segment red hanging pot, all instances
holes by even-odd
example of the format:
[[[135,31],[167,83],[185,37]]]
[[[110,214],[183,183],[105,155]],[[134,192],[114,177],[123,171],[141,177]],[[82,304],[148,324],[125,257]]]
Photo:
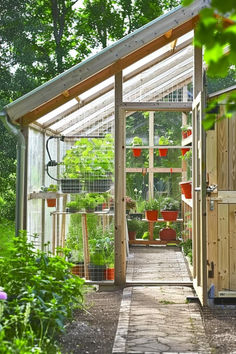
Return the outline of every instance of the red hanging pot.
[[[47,206],[50,207],[56,207],[56,199],[47,199]]]
[[[134,157],[138,157],[141,156],[141,150],[142,152],[141,148],[133,148],[132,151],[133,151],[133,155]]]
[[[176,211],[163,211],[165,210],[161,211],[161,214],[164,220],[167,221],[176,221],[178,216],[178,210]]]
[[[181,150],[182,156],[184,156],[186,152],[190,150],[189,148],[182,148]]]
[[[159,149],[159,154],[161,157],[165,157],[167,155],[168,149]]]
[[[191,182],[182,182],[180,183],[182,194],[184,194],[186,199],[191,199],[192,197],[192,189]]]
[[[149,221],[157,221],[158,217],[158,210],[146,210],[145,213],[146,219]]]

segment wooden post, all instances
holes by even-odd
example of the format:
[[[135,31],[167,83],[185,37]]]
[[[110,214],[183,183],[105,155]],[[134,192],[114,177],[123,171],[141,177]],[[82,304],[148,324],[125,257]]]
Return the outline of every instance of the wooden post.
[[[56,242],[56,215],[54,214],[52,214],[53,221],[53,225],[52,240],[52,254],[55,254]]]
[[[153,112],[149,112],[149,146],[154,146],[154,112],[152,111]],[[149,199],[153,198],[154,196],[154,174],[153,172],[149,172]],[[153,148],[149,148],[149,167],[150,169],[154,167],[154,150]]]
[[[187,164],[186,160],[182,160],[182,180],[185,181],[187,180]],[[184,86],[183,89],[183,102],[187,102],[188,97],[187,90],[187,86]],[[187,125],[187,116],[186,112],[182,112],[182,126]]]
[[[82,229],[83,245],[84,261],[84,265],[85,279],[89,279],[88,265],[90,261],[89,251],[88,240],[87,220],[87,216],[84,212],[81,216],[82,220]]]
[[[125,170],[126,160],[125,156],[126,150],[126,137],[125,116],[125,111],[119,108],[122,102],[122,72],[117,73],[115,76],[115,284],[120,286],[124,286],[126,282],[126,210],[125,199],[126,191]]]
[[[66,222],[66,214],[64,214],[66,213],[62,214],[62,218],[61,233],[61,239],[60,246],[64,248],[65,246],[65,238]],[[66,208],[67,199],[67,195],[66,193],[63,197],[63,212]]]

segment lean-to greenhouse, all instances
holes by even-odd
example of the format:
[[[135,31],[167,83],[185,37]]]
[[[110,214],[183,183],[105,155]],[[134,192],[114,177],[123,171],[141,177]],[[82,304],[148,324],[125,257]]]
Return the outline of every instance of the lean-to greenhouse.
[[[193,244],[193,284],[202,303],[206,304],[210,293],[215,297],[236,295],[235,251],[236,170],[235,157],[236,119],[222,122],[206,133],[201,125],[207,100],[204,77],[204,66],[201,49],[191,46],[200,9],[208,6],[208,1],[200,0],[185,8],[181,6],[158,18],[5,107],[5,123],[12,132],[18,136],[17,230],[26,229],[29,234],[38,233],[38,248],[49,242],[51,250],[68,245],[72,250],[71,255],[73,262],[82,262],[82,275],[88,280],[104,282],[114,276],[108,274],[108,269],[115,268],[114,285],[126,286],[126,260],[128,253],[128,245],[155,245],[178,244],[180,238]],[[148,220],[146,210],[158,208],[160,213]],[[128,239],[128,230],[133,231],[139,222],[139,234]],[[179,211],[166,220],[161,211],[170,211]],[[91,264],[98,266],[100,275],[95,280]],[[225,91],[236,90],[233,86]],[[21,129],[16,131],[15,124]],[[225,108],[220,106],[219,112]]]

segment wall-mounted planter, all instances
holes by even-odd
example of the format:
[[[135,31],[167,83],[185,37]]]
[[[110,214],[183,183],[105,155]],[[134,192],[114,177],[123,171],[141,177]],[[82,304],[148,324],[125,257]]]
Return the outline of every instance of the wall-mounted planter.
[[[192,197],[192,182],[190,181],[186,182],[182,182],[178,184],[180,184],[182,195],[183,193],[186,199],[191,199]]]
[[[167,156],[168,150],[169,149],[164,148],[162,149],[158,149],[159,151],[159,155],[160,157],[164,157]]]
[[[141,148],[133,148],[132,150],[134,158],[135,157],[137,157],[141,156],[141,150],[142,152]]]
[[[173,229],[169,228],[165,228],[160,231],[160,240],[163,241],[175,241],[176,239],[176,231]]]
[[[168,211],[165,210],[161,211],[161,214],[164,220],[167,221],[176,221],[178,216],[178,212],[180,211],[176,210],[178,211]]]
[[[183,156],[184,156],[186,152],[187,152],[191,149],[189,148],[181,148],[182,157]]]
[[[157,221],[158,217],[158,210],[146,210],[145,213],[146,219],[149,221]]]
[[[47,206],[50,207],[56,207],[56,199],[47,199]]]
[[[61,179],[61,189],[63,193],[80,193],[82,189],[82,187],[81,183],[79,179]]]

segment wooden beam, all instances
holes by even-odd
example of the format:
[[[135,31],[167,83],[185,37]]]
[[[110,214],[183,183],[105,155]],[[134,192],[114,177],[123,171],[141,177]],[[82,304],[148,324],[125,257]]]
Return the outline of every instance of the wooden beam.
[[[192,110],[192,103],[190,102],[124,102],[121,106],[124,110],[129,111],[173,111],[184,112],[188,112]]]
[[[162,167],[154,167],[152,168],[147,168],[147,172],[158,173],[170,173],[170,168]],[[143,169],[141,168],[126,168],[126,172],[129,173],[134,173],[139,172],[137,173],[142,173]],[[172,168],[172,172],[175,173],[182,173],[182,168]]]
[[[149,199],[152,198],[153,200],[154,196],[154,175],[152,171],[152,170],[154,166],[154,150],[153,148],[149,148],[149,176],[148,174],[149,182]],[[150,146],[154,146],[154,112],[149,112],[149,144]],[[152,235],[153,237],[153,232]]]
[[[115,76],[115,284],[120,286],[124,286],[126,281],[126,201],[125,197],[126,193],[125,168],[126,163],[125,156],[125,147],[126,135],[125,116],[124,111],[119,108],[121,104],[122,100],[122,72],[121,72]]]
[[[43,85],[41,89],[42,94],[41,96],[37,90],[26,97],[28,99],[17,101],[14,106],[7,106],[7,112],[13,120],[17,120],[20,124],[27,125],[52,110],[67,102],[71,99],[79,95],[87,90],[134,63],[181,36],[192,30],[198,21],[198,14],[188,21],[173,29],[173,32],[171,38],[167,39],[164,34],[155,38],[150,42],[135,50],[125,56],[118,59],[112,64],[104,68],[104,64],[108,61],[102,54],[99,59],[96,57],[97,61],[97,65],[92,66],[90,71],[87,66],[86,69],[87,73],[81,74],[78,68],[77,72],[70,69],[68,75],[61,76],[51,81],[50,83],[54,82],[54,85]],[[74,84],[74,87],[68,87],[69,97],[65,97],[60,91],[63,86],[71,85]],[[83,61],[85,67],[88,61]],[[174,22],[178,23],[180,20],[176,19]],[[104,63],[100,63],[102,59]],[[51,100],[47,98],[52,97]]]

